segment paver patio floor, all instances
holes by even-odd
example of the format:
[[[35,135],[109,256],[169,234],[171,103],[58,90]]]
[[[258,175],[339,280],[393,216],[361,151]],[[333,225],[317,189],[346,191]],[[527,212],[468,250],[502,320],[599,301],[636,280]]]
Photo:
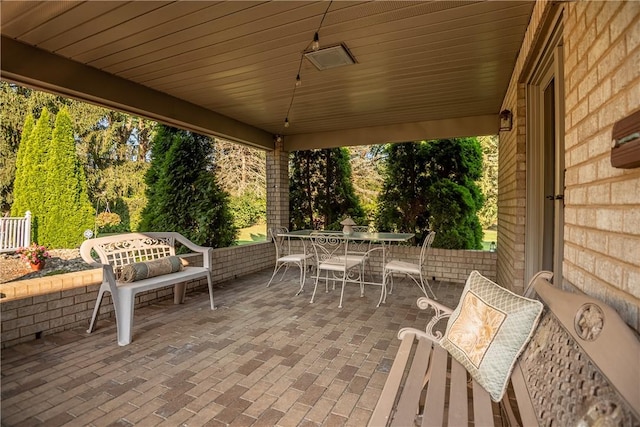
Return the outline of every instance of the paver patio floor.
[[[272,271],[265,271],[228,282],[214,289],[217,311],[208,310],[208,294],[204,291],[187,294],[186,304],[174,306],[170,300],[137,309],[135,313],[132,344],[124,347],[117,346],[114,319],[100,320],[95,333],[86,334],[86,327],[47,336],[35,341],[2,350],[2,393],[1,414],[3,426],[59,425],[78,426],[276,426],[363,426],[367,424],[399,345],[396,335],[400,327],[411,326],[423,329],[433,312],[419,310],[415,304],[420,291],[410,280],[396,281],[394,292],[380,308],[376,308],[379,295],[379,287],[368,287],[362,299],[357,285],[347,285],[343,310],[338,308],[339,288],[326,293],[319,291],[314,304],[309,304],[313,283],[308,279],[303,295],[295,296],[298,275],[291,270],[283,280],[265,288]],[[455,308],[463,285],[442,283],[433,287],[440,301]]]

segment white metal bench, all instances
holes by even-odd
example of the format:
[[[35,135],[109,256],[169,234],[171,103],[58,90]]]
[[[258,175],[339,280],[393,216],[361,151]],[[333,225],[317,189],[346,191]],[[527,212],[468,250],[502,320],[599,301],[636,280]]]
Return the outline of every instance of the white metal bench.
[[[436,314],[425,331],[409,328],[402,329],[398,335],[402,341],[376,407],[369,422],[369,426],[464,426],[514,425],[533,426],[640,426],[640,343],[634,331],[626,325],[612,308],[597,300],[582,294],[562,291],[549,283],[550,273],[541,271],[532,282],[537,297],[544,305],[543,315],[531,339],[520,356],[511,376],[511,387],[500,403],[492,402],[488,393],[471,378],[463,367],[437,344],[443,334],[433,330],[434,325],[451,314],[452,310],[426,298],[420,298],[417,303],[421,309],[433,308]]]
[[[174,303],[184,303],[187,281],[207,277],[211,308],[214,309],[214,305],[211,272],[211,260],[212,248],[196,245],[177,232],[147,232],[115,235],[86,240],[81,246],[80,253],[84,261],[103,269],[103,280],[99,290],[88,333],[93,331],[101,302],[105,292],[111,293],[115,311],[118,343],[121,347],[131,342],[135,296],[141,292],[174,285]],[[154,260],[175,255],[178,242],[193,252],[201,253],[203,258],[203,267],[185,266],[183,270],[128,283],[117,281],[114,270],[137,262]],[[99,263],[93,258],[92,253],[98,256]]]

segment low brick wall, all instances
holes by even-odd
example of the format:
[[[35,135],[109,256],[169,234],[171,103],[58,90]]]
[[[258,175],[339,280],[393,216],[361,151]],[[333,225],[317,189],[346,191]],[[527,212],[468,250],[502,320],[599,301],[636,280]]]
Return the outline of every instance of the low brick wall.
[[[41,336],[79,327],[88,327],[102,277],[101,269],[85,271],[9,283],[0,285],[0,291],[7,295],[0,301],[1,323],[1,348],[36,339]],[[471,270],[477,270],[494,281],[496,277],[496,252],[432,249],[428,260],[427,277],[440,281],[463,283]],[[255,244],[224,248],[214,250],[212,263],[214,284],[230,281],[238,277],[274,267],[275,251],[272,243],[257,243]],[[142,293],[136,296],[136,308],[173,297],[173,287],[169,287]],[[388,258],[418,262],[420,247],[395,245],[388,248]],[[100,309],[99,319],[115,316],[110,296],[106,294]],[[381,274],[383,261],[381,251],[375,251],[370,259],[374,274]],[[196,289],[206,289],[206,279],[187,282],[187,293]],[[203,265],[199,256],[185,256],[196,265]],[[301,245],[300,240],[293,244]]]
[[[426,263],[426,278],[441,281],[460,283],[464,283],[470,272],[476,270],[489,279],[495,281],[497,276],[497,252],[474,250],[458,250],[431,248]],[[419,263],[421,247],[417,246],[401,245],[387,245],[386,258],[387,262],[392,259],[397,259],[409,262]],[[383,263],[382,250],[374,250],[370,259],[372,269],[374,274],[381,275]],[[297,250],[302,250],[302,244],[300,240],[292,241],[292,247]],[[312,250],[308,241],[306,250]],[[381,245],[372,245],[372,248],[381,248]]]
[[[1,344],[2,348],[39,338],[41,336],[79,327],[87,327],[94,307],[102,277],[102,270],[95,269],[40,278],[0,284],[0,291],[6,296],[0,300],[1,332]],[[273,266],[275,251],[271,243],[259,243],[213,250],[213,284],[223,282]],[[158,301],[173,298],[173,287],[168,287],[141,293],[136,296],[136,308]],[[115,316],[110,294],[105,294],[100,310],[99,319]],[[206,278],[187,282],[187,293],[197,288],[207,288]],[[202,260],[200,256],[186,254],[185,258],[195,265],[202,265]]]

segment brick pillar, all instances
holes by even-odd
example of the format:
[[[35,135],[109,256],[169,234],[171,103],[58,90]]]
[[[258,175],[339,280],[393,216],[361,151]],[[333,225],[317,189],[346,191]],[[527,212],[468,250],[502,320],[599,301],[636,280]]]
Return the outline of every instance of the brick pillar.
[[[289,227],[289,188],[288,165],[289,153],[284,150],[283,138],[280,136],[274,136],[275,150],[267,152],[266,159],[267,193],[267,228],[282,226]]]

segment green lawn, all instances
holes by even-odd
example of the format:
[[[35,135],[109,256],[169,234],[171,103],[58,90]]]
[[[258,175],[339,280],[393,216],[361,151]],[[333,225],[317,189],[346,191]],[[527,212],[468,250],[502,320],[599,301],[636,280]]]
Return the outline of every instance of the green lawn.
[[[245,228],[240,229],[237,242],[239,245],[251,243],[260,242],[266,241],[266,224],[260,224]]]
[[[495,230],[483,230],[484,235],[483,240],[483,250],[489,250],[490,243],[493,242],[497,242],[497,231]]]

